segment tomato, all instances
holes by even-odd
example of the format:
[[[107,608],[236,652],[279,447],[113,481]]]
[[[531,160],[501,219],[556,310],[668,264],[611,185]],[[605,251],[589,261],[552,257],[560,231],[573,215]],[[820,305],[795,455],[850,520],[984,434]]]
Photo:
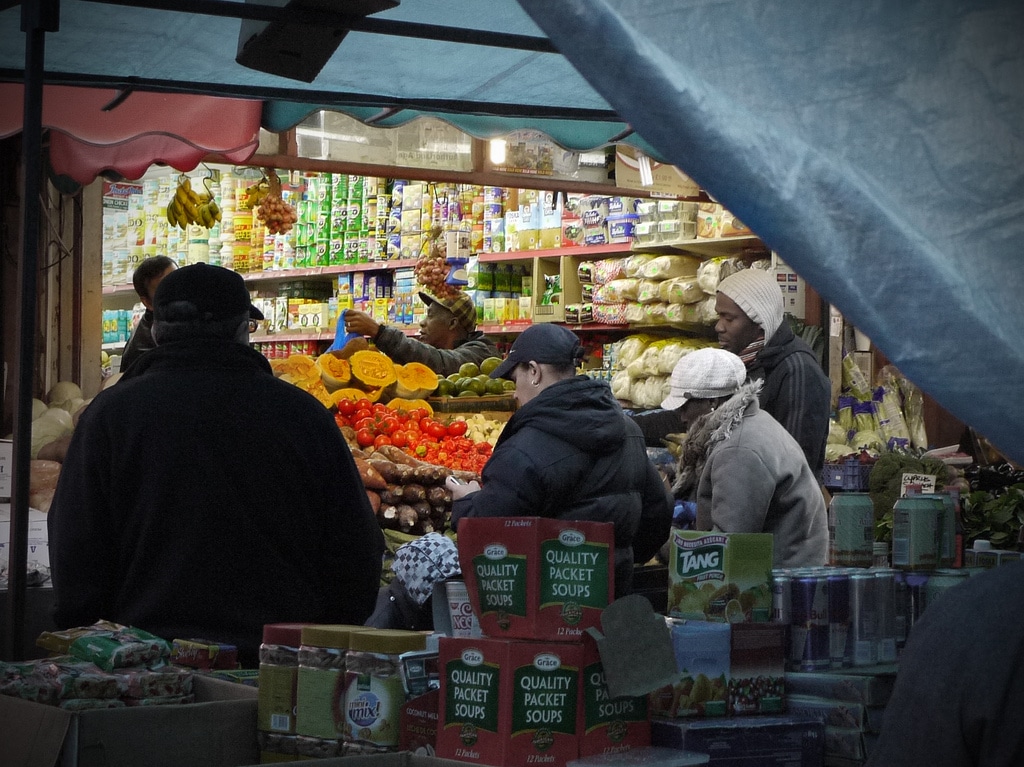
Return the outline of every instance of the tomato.
[[[429,426],[436,421],[428,416],[424,416],[419,419],[419,424],[421,431],[429,433]]]
[[[437,422],[434,422],[428,425],[427,432],[430,436],[436,439],[440,439],[446,436],[447,432],[447,429],[444,425]]]
[[[374,444],[375,436],[371,430],[364,428],[357,430],[356,435],[357,443],[362,447],[367,447]]]
[[[365,417],[352,420],[353,427],[357,429],[366,429],[376,433],[376,423],[373,418],[369,417]]]
[[[388,445],[392,444],[391,438],[385,434],[381,434],[374,439],[372,444],[375,448],[379,448],[383,445]]]
[[[376,415],[377,413],[384,414],[388,414],[391,412],[387,405],[379,402],[372,405],[372,410]]]
[[[460,437],[465,434],[468,428],[467,423],[462,420],[453,420],[447,427],[447,435],[453,437]]]
[[[339,413],[335,415],[335,421],[339,427],[348,427],[352,425],[350,419]]]
[[[378,429],[382,432],[389,435],[395,432],[399,427],[399,423],[397,418],[390,416],[383,418]]]
[[[350,417],[356,412],[357,409],[355,400],[343,399],[337,403],[337,409],[342,415]]]
[[[373,414],[371,410],[367,408],[357,408],[357,410],[353,413],[352,417],[354,422],[367,418],[371,418]]]
[[[396,430],[390,434],[391,441],[393,445],[403,448],[409,445],[409,439],[406,431]]]
[[[369,399],[364,397],[356,401],[356,406],[358,410],[365,409],[369,411],[372,410],[373,403]]]

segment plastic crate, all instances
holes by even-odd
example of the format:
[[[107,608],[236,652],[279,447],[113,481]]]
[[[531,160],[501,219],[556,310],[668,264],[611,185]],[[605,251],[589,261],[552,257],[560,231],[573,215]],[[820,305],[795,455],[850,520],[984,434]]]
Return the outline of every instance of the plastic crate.
[[[821,478],[822,484],[828,488],[862,492],[868,490],[868,480],[873,464],[865,464],[856,459],[834,463],[826,463],[823,468]]]

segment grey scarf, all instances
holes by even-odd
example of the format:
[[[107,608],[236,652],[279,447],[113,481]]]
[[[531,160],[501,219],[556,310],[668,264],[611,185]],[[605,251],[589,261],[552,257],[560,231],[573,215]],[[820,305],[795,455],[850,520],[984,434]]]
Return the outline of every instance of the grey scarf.
[[[707,459],[716,446],[727,439],[735,426],[739,424],[749,404],[756,400],[763,382],[758,380],[743,384],[730,398],[709,413],[697,419],[690,427],[683,445],[677,471],[677,477],[672,486],[674,497],[685,500],[692,499]]]

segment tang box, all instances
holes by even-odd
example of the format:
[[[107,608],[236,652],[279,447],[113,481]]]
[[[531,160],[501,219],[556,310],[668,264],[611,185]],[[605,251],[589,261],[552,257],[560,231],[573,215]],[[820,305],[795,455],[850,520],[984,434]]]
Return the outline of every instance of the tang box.
[[[441,681],[436,753],[439,757],[499,767],[525,767],[539,764],[562,765],[579,755],[577,726],[582,646],[577,643],[550,643],[488,638],[446,638],[439,641]]]
[[[461,567],[473,609],[485,636],[558,641],[579,641],[588,627],[600,627],[601,613],[614,596],[614,541],[612,524],[531,517],[464,518],[459,524],[458,545]]]
[[[674,617],[721,622],[769,622],[771,607],[770,577],[773,553],[773,536],[765,533],[733,533],[686,530],[673,530],[669,543],[669,565],[668,614]]]

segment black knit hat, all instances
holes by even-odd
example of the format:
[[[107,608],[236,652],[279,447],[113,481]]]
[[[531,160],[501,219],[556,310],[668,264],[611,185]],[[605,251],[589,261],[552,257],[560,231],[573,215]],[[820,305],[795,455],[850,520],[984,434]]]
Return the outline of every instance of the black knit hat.
[[[198,263],[176,269],[161,280],[154,295],[154,317],[157,321],[166,319],[164,315],[167,306],[173,302],[186,301],[197,307],[201,320],[212,321],[226,320],[247,313],[250,318],[260,320],[264,319],[263,313],[253,306],[243,278],[237,273],[227,269],[202,263]]]

